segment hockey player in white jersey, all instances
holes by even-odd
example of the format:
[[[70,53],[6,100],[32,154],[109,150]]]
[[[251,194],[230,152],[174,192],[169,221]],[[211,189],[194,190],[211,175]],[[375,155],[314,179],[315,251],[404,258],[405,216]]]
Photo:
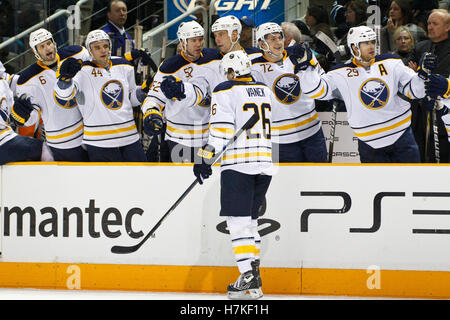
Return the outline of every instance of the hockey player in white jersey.
[[[84,62],[82,66],[74,59],[67,59],[61,66],[60,71],[61,75],[55,87],[56,97],[66,103],[75,98],[82,116],[84,125],[83,142],[86,146],[90,161],[119,162],[125,161],[134,162],[146,162],[146,157],[141,144],[134,119],[132,107],[140,105],[145,98],[145,94],[142,89],[136,87],[133,64],[123,58],[111,57],[111,42],[109,37],[103,30],[93,30],[86,37],[86,47],[92,57],[92,61]],[[160,114],[154,113],[149,117],[154,121],[149,121],[157,132],[162,120]]]
[[[273,124],[272,128],[274,148],[274,161],[285,162],[327,162],[327,153],[325,139],[322,129],[320,120],[316,111],[314,100],[305,94],[302,85],[308,78],[301,78],[295,71],[295,65],[296,57],[303,56],[304,47],[300,45],[284,48],[284,34],[282,28],[278,24],[270,22],[259,26],[256,31],[256,36],[259,46],[264,52],[263,56],[252,60],[252,74],[256,80],[264,83],[272,89],[277,101],[273,106]]]
[[[51,153],[44,141],[24,136],[18,135],[12,128],[10,124],[11,123],[17,126],[29,125],[24,117],[31,114],[28,119],[32,121],[38,116],[38,112],[33,107],[29,99],[13,98],[13,92],[10,90],[8,80],[0,78],[0,166],[9,162],[26,161],[54,161]],[[13,105],[16,112],[11,113]]]
[[[11,74],[7,73],[5,68],[2,62],[0,60],[0,78],[1,78],[7,81],[11,90],[12,90],[14,96],[16,96],[16,87],[19,76],[18,74]]]
[[[167,123],[165,137],[169,146],[172,162],[194,162],[195,153],[206,143],[208,136],[208,129],[210,100],[205,91],[198,86],[190,84],[198,81],[205,84],[203,66],[218,58],[216,50],[203,48],[204,40],[204,30],[195,20],[179,24],[177,35],[182,45],[182,52],[166,60],[161,64],[150,86],[147,98],[142,106],[143,113],[159,110],[163,111]],[[192,101],[183,100],[188,96]],[[171,80],[163,82],[166,77]]]
[[[211,175],[211,160],[216,152],[220,152],[227,143],[234,135],[255,113],[259,119],[251,129],[247,129],[238,139],[227,148],[222,158],[221,165],[221,208],[220,215],[226,217],[227,224],[231,237],[232,245],[239,270],[241,274],[235,283],[228,285],[228,298],[237,299],[247,298],[256,299],[262,296],[259,268],[260,263],[259,256],[261,241],[257,229],[258,209],[264,198],[270,183],[273,169],[271,152],[272,148],[271,137],[271,111],[274,98],[270,89],[262,83],[254,81],[250,74],[250,59],[242,50],[225,54],[221,63],[223,71],[229,80],[218,85],[213,91],[211,105],[210,131],[207,145],[198,152],[202,162],[194,164],[194,173],[200,183]]]
[[[81,46],[73,45],[57,50],[56,44],[51,33],[45,29],[38,29],[30,34],[30,45],[35,55],[37,61],[22,72],[17,82],[17,95],[20,96],[24,95],[29,98],[33,104],[37,106],[44,125],[46,140],[54,156],[55,160],[60,161],[88,161],[87,152],[81,147],[83,132],[83,124],[81,114],[77,107],[77,103],[75,99],[63,101],[53,94],[55,84],[57,80],[58,64],[63,62],[68,58],[79,59],[83,61],[89,60],[90,56],[86,49]],[[39,126],[39,117],[33,124]]]
[[[399,94],[406,96],[410,99],[419,99],[425,96],[423,74],[419,75],[403,64],[399,57],[391,54],[375,55],[376,34],[370,27],[360,26],[349,29],[347,42],[353,56],[352,62],[335,66],[326,74],[320,74],[310,63],[311,50],[307,50],[304,57],[298,63],[301,75],[303,93],[314,99],[327,100],[337,98],[344,101],[347,111],[348,122],[358,140],[358,146],[361,162],[390,163],[388,162],[400,163],[404,162],[415,163],[420,162],[419,150],[410,127],[411,115],[410,104],[401,98]]]

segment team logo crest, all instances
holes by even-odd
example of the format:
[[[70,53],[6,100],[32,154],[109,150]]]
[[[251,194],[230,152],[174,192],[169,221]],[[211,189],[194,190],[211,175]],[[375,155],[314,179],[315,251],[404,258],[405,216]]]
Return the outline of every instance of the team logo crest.
[[[379,79],[372,78],[374,79],[369,79],[364,82],[361,86],[360,91],[360,99],[364,105],[368,108],[373,109],[378,109],[384,107],[387,103],[389,96],[389,89],[386,83]]]
[[[104,84],[101,91],[101,99],[103,104],[108,108],[114,110],[120,109],[122,107],[124,99],[124,90],[123,86],[120,81],[116,80],[111,80]]]
[[[273,86],[273,91],[276,97],[281,103],[286,104],[291,104],[297,101],[300,97],[301,92],[300,83],[298,76],[291,74],[284,74],[276,79]]]
[[[75,97],[67,101],[65,100],[63,100],[57,97],[55,93],[53,94],[54,98],[54,99],[57,105],[64,108],[69,109],[73,108],[77,106],[77,102]]]

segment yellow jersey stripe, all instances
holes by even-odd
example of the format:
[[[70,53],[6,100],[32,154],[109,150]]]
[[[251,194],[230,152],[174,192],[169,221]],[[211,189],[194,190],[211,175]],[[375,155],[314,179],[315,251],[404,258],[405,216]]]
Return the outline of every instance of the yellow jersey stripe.
[[[323,94],[325,90],[325,86],[323,84],[321,91],[317,94],[313,96],[312,96],[309,98],[315,99]]]
[[[239,154],[227,155],[223,156],[223,160],[229,160],[242,158],[255,157],[272,157],[271,153],[265,152],[255,152],[251,153],[247,153]]]
[[[387,127],[374,130],[363,133],[358,133],[354,132],[354,134],[358,137],[365,137],[388,131],[398,127],[411,121],[411,119],[412,115],[411,115],[399,122]]]
[[[115,134],[133,130],[136,129],[136,125],[132,125],[132,126],[124,128],[118,129],[107,130],[101,131],[84,131],[84,135],[91,136],[98,136],[102,135]]]
[[[296,128],[311,122],[317,119],[318,117],[318,113],[316,113],[313,117],[306,119],[298,123],[286,125],[281,126],[277,127],[272,127],[272,130],[286,130]]]
[[[168,130],[174,133],[187,134],[203,134],[209,131],[209,128],[208,128],[201,130],[192,130],[180,129],[174,128],[168,125],[167,126],[167,130]]]
[[[228,128],[223,128],[213,127],[212,130],[222,133],[227,134],[234,134],[235,132],[235,130]]]
[[[240,254],[255,253],[255,249],[256,250],[254,245],[248,245],[246,246],[241,246],[235,247],[233,248],[234,252],[234,254]]]
[[[84,128],[84,125],[82,123],[80,126],[73,130],[69,132],[57,135],[51,135],[47,134],[46,137],[49,139],[59,139],[67,137],[75,134],[80,131]]]
[[[0,135],[8,131],[12,131],[12,129],[11,128],[7,128],[5,129],[1,131],[0,130]]]

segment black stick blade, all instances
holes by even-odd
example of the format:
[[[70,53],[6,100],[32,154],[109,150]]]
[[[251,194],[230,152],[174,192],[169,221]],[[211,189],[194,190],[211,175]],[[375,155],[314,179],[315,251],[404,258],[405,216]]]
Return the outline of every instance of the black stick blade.
[[[131,247],[121,246],[114,246],[111,248],[111,252],[115,254],[127,254],[132,253],[138,250],[140,246],[139,243],[138,245],[130,246]]]

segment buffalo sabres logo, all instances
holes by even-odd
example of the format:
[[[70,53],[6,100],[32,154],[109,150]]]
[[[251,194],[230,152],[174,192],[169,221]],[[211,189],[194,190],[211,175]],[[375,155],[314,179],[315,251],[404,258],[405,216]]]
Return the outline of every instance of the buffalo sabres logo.
[[[55,93],[53,95],[55,101],[57,105],[64,108],[69,109],[73,108],[77,106],[77,102],[75,98],[75,97],[69,100],[63,100],[57,97]]]
[[[298,76],[291,74],[284,74],[276,79],[273,86],[273,91],[276,97],[281,103],[286,104],[291,104],[295,102],[299,99],[301,92],[300,84]]]
[[[103,104],[108,108],[114,110],[122,108],[124,97],[124,91],[123,86],[120,81],[115,80],[111,80],[104,84],[101,91],[101,99]]]
[[[384,107],[387,103],[389,96],[389,89],[385,82],[379,79],[374,78],[366,80],[361,86],[360,91],[360,99],[363,104],[368,108],[373,109],[378,109]]]

